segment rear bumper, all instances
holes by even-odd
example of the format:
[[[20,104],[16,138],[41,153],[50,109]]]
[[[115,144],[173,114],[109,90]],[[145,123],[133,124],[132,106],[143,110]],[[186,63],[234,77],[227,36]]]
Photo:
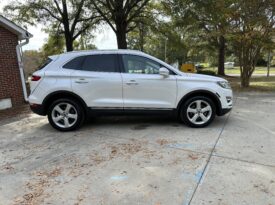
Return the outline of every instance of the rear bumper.
[[[35,113],[39,115],[45,116],[46,115],[46,111],[43,105],[37,104],[30,104],[30,109]]]
[[[225,109],[221,109],[219,113],[218,112],[218,116],[222,116],[228,113],[233,109],[231,108],[227,108]]]

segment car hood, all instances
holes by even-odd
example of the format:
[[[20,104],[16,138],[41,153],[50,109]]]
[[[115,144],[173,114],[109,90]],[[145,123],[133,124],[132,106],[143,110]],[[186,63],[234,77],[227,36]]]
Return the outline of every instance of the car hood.
[[[186,77],[187,76],[189,78],[194,79],[192,80],[208,81],[214,82],[221,81],[228,81],[222,78],[213,76],[200,74],[184,73]]]

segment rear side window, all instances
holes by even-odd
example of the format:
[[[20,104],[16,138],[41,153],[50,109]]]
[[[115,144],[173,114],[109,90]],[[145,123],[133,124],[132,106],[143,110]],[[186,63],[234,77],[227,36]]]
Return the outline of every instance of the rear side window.
[[[88,71],[101,72],[118,72],[117,59],[116,61],[117,57],[115,54],[104,54],[100,55],[92,55],[86,56],[82,66],[82,70]]]
[[[52,62],[52,59],[51,58],[47,58],[47,59],[42,65],[38,67],[38,70],[40,70],[47,66],[48,64]]]
[[[63,68],[70,69],[80,70],[82,69],[82,65],[85,58],[85,56],[79,56],[81,57],[77,57],[67,63],[63,66]]]

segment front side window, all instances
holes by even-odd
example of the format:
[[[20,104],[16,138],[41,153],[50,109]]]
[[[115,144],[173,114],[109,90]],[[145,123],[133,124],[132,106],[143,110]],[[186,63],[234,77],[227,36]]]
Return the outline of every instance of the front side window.
[[[118,69],[116,65],[116,55],[112,54],[103,54],[99,55],[90,55],[85,58],[82,65],[82,70],[88,71],[101,72],[118,72]]]
[[[142,74],[159,74],[159,70],[162,66],[158,63],[152,60],[141,56],[131,55],[122,55],[123,62],[125,71],[125,73]]]

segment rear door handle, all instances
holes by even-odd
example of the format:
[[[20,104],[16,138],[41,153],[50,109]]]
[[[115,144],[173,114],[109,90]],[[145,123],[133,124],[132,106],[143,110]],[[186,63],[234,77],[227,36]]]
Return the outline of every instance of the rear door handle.
[[[131,80],[128,82],[125,83],[128,85],[138,85],[138,84],[135,80]]]
[[[82,84],[88,83],[88,81],[86,79],[82,78],[75,80],[75,83]]]

